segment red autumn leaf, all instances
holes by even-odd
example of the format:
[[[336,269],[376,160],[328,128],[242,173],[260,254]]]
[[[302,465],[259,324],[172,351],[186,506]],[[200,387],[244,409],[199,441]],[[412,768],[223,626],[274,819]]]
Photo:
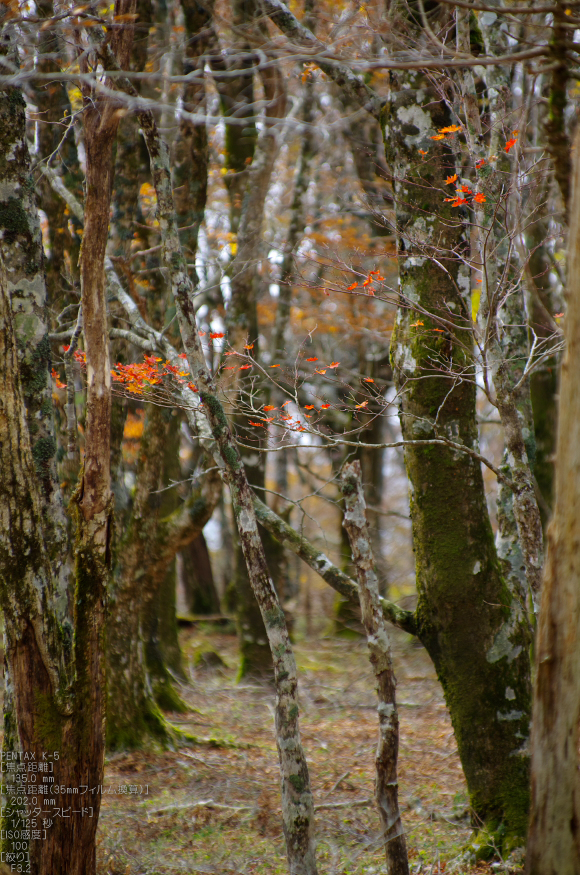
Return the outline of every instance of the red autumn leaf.
[[[316,357],[311,357],[306,360],[309,362],[316,361],[319,359]]]
[[[206,335],[206,332],[204,331],[200,331],[199,334],[200,337],[202,337]]]
[[[276,417],[272,417],[268,418],[264,418],[264,422],[272,422],[275,418]]]
[[[225,366],[224,365],[223,370],[234,370],[235,368],[235,366]]]
[[[54,379],[55,379],[56,386],[59,390],[60,389],[66,388],[66,383],[63,383],[60,379],[59,375],[55,369],[53,367],[51,374]]]
[[[330,406],[330,404],[326,403],[321,405],[321,409],[328,409]]]
[[[505,147],[505,152],[508,153],[513,147],[516,143],[517,142],[517,138],[512,138],[507,141]]]
[[[249,364],[238,367],[240,368],[239,369],[239,370],[243,370],[251,368],[251,365]]]
[[[474,199],[475,202],[480,203],[484,203],[486,202],[486,198],[484,194],[479,192],[479,193],[475,194]]]
[[[65,353],[70,349],[70,345],[63,345],[62,348]]]
[[[281,405],[282,408],[291,403],[291,400],[288,400]]]
[[[192,391],[197,392],[198,390],[196,386],[191,382],[188,382],[188,388]]]
[[[210,334],[210,338],[213,339],[219,339],[224,337],[225,336],[223,332],[211,332]]]
[[[305,408],[303,409],[314,409],[314,405],[305,405]]]
[[[278,408],[272,405],[265,405],[263,409],[265,410],[263,411],[269,411],[278,409]]]
[[[181,359],[186,359],[187,357],[188,356],[184,353],[181,354],[180,353],[178,357]]]
[[[249,423],[251,426],[258,427],[265,427],[263,423],[259,423],[251,421],[249,421]]]
[[[236,351],[232,351],[226,351],[224,354],[227,356],[237,355],[240,354]]]
[[[481,160],[475,163],[475,168],[478,169],[479,169],[486,164],[485,159],[481,159]]]

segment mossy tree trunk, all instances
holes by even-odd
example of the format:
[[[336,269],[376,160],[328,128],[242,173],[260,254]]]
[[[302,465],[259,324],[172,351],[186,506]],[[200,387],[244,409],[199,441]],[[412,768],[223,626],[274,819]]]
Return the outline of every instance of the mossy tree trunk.
[[[109,700],[107,731],[107,744],[110,749],[137,748],[152,740],[164,743],[171,741],[172,731],[160,712],[155,693],[159,695],[159,704],[177,710],[183,708],[171,685],[159,639],[159,616],[153,630],[153,613],[159,592],[168,577],[168,568],[173,568],[176,553],[199,533],[211,515],[218,501],[221,481],[215,472],[205,477],[203,491],[194,489],[186,502],[166,516],[161,516],[162,500],[159,490],[164,482],[163,458],[168,440],[169,423],[165,410],[152,405],[148,411],[141,447],[132,515],[118,549],[118,557],[108,634]],[[173,573],[168,579],[175,585]]]
[[[417,620],[419,636],[429,652],[442,683],[468,785],[475,823],[488,825],[505,845],[522,840],[527,826],[529,766],[526,744],[529,732],[530,696],[529,632],[519,602],[502,577],[489,520],[479,462],[468,455],[437,447],[407,447],[404,452],[409,476],[418,597]],[[467,248],[460,217],[443,207],[441,193],[447,175],[455,173],[454,157],[447,145],[430,139],[438,129],[450,123],[446,108],[418,74],[408,74],[400,91],[393,91],[383,119],[386,154],[393,175],[398,238],[400,306],[391,345],[391,355],[396,384],[401,397],[400,416],[404,440],[433,437],[438,433],[476,450],[478,441],[475,413],[475,379],[470,332],[471,318],[469,278],[457,253]],[[445,272],[431,255],[445,253]],[[420,149],[429,153],[429,161],[417,161]]]

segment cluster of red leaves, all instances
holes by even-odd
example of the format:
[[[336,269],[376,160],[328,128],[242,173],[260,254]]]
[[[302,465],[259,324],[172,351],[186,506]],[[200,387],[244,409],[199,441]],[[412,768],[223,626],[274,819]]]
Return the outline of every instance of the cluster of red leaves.
[[[454,208],[468,203],[467,197],[473,197],[473,202],[481,204],[486,202],[486,198],[484,194],[480,192],[475,193],[466,185],[461,185],[456,188],[456,194],[454,197],[444,198],[445,202],[450,202]],[[456,182],[458,178],[457,174],[447,177],[445,184],[448,185]]]
[[[379,282],[384,281],[385,278],[381,274],[379,270],[375,270],[369,272],[366,279],[362,282],[362,287],[366,289],[368,294],[372,296],[375,294],[372,288],[368,288],[375,282]],[[355,282],[347,288],[347,291],[352,291],[358,287],[358,282]]]
[[[197,388],[192,382],[188,382],[189,372],[186,365],[179,367],[174,365],[167,359],[164,363],[161,358],[152,356],[144,355],[144,361],[126,364],[118,362],[115,368],[111,370],[111,376],[114,383],[121,384],[123,390],[135,395],[143,395],[148,388],[164,384],[164,379],[168,377],[180,384],[187,384],[191,390],[197,392]],[[74,360],[83,366],[86,366],[86,353],[76,350],[73,355]],[[66,388],[66,384],[61,381],[57,371],[53,368],[52,375],[56,382],[57,388],[61,389]],[[187,355],[181,354],[178,358],[185,359]],[[63,349],[68,352],[68,346]]]

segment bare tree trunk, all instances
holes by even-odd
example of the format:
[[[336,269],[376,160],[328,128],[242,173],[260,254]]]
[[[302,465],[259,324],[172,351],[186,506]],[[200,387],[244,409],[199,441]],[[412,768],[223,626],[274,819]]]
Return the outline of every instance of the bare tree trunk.
[[[571,222],[568,242],[569,262],[566,332],[567,348],[561,370],[554,516],[548,531],[548,555],[542,593],[537,639],[537,653],[532,736],[532,804],[526,863],[526,875],[576,875],[580,870],[580,799],[578,741],[580,714],[580,679],[579,656],[580,628],[580,489],[580,395],[577,390],[580,364],[580,138],[577,135],[572,185]]]
[[[399,723],[396,702],[396,683],[388,634],[380,602],[378,583],[374,568],[373,554],[362,484],[361,467],[358,461],[345,464],[341,473],[341,489],[345,502],[345,512],[343,524],[348,534],[357,571],[362,618],[366,633],[370,659],[377,683],[379,726],[379,740],[376,755],[376,783],[375,794],[382,822],[388,875],[408,875],[409,869],[406,842],[399,808],[397,767],[399,740]]]

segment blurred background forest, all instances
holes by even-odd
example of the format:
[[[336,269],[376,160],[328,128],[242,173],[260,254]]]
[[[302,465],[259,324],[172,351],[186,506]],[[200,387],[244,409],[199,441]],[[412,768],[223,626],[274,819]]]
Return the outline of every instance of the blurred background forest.
[[[129,785],[152,773],[154,800],[105,800],[97,859],[100,872],[285,872],[270,701],[276,684],[278,752],[285,695],[279,661],[297,652],[304,739],[321,819],[320,869],[338,873],[381,872],[384,835],[369,812],[377,718],[355,716],[374,704],[356,584],[358,568],[345,524],[344,464],[359,461],[381,610],[394,627],[394,672],[400,677],[402,806],[412,871],[436,873],[488,865],[519,871],[527,826],[533,645],[540,599],[545,532],[554,502],[558,371],[563,351],[572,143],[576,115],[578,4],[489,2],[270,0],[119,0],[115,4],[9,0],[2,4],[0,188],[1,255],[8,298],[5,349],[15,351],[2,389],[15,403],[9,447],[24,446],[22,468],[3,455],[5,506],[41,508],[6,528],[2,566],[6,634],[5,749],[39,749],[57,736],[67,753],[72,785],[84,769],[98,776],[106,745],[111,786]],[[63,826],[50,853],[32,842],[33,872],[48,873],[72,839]],[[264,584],[249,522],[254,513],[275,594]],[[67,873],[83,872],[82,854],[94,856],[94,828]],[[35,692],[49,681],[51,728]],[[17,552],[28,537],[38,529],[43,546]],[[290,871],[313,873],[311,863],[293,861]],[[473,826],[480,836],[461,857]]]

